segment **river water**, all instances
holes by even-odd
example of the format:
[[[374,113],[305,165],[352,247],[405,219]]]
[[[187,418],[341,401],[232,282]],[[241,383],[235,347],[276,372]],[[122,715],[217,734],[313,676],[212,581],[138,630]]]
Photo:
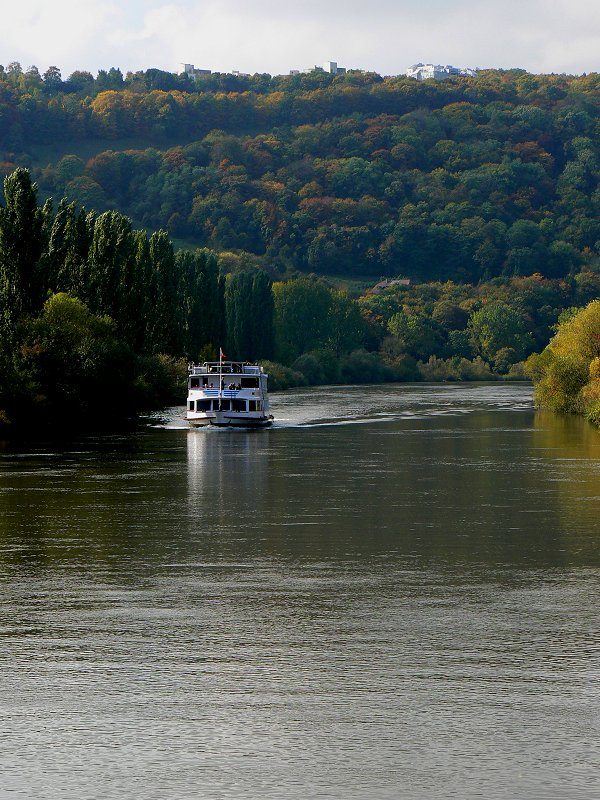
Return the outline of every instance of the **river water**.
[[[52,445],[0,450],[0,797],[48,799],[263,798],[404,799],[597,798],[600,784],[600,435],[583,421],[534,412],[527,384],[308,388],[272,396],[277,425],[265,431],[185,430],[177,408],[162,423],[132,435],[87,439],[59,449]]]

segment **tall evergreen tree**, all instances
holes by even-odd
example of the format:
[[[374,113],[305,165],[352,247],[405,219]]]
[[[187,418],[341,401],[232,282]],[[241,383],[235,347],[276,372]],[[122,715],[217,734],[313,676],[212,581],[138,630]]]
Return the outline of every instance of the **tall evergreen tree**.
[[[149,244],[150,259],[155,296],[155,303],[151,311],[152,318],[151,325],[151,345],[153,352],[163,352],[176,355],[181,352],[181,345],[183,337],[183,310],[179,302],[178,291],[178,280],[175,268],[175,258],[172,244],[166,232],[161,230],[152,234]]]
[[[44,204],[41,210],[41,254],[34,268],[33,284],[40,300],[45,300],[49,292],[54,290],[54,277],[49,269],[50,265],[48,257],[48,249],[51,233],[55,218],[53,199],[49,197]]]
[[[227,349],[231,357],[239,359],[250,359],[253,348],[252,288],[253,274],[249,271],[242,271],[229,276],[226,282],[225,297],[226,326],[227,334]]]
[[[129,346],[141,352],[146,350],[146,336],[147,318],[152,312],[152,307],[150,301],[150,278],[151,270],[150,249],[147,234],[143,231],[132,231],[132,251],[130,257],[126,259],[122,265],[118,321],[121,334]]]
[[[271,357],[273,348],[273,307],[272,284],[270,277],[262,270],[244,271],[230,275],[226,284],[225,299],[227,334],[227,345],[233,356],[237,358],[252,360]]]
[[[128,341],[136,352],[151,352],[152,313],[155,306],[155,284],[153,280],[149,241],[145,231],[134,231],[133,287],[127,289],[124,298],[124,325],[128,333]]]
[[[252,286],[253,330],[252,340],[253,348],[251,357],[256,360],[273,358],[274,336],[274,304],[271,277],[263,270],[259,270],[254,274]]]
[[[43,215],[38,206],[36,197],[37,185],[32,182],[28,169],[18,168],[4,180],[5,205],[0,207],[0,306],[7,323],[13,322],[22,311],[30,311],[40,307],[43,300],[39,288],[34,282],[35,269],[42,253],[43,237]]]
[[[88,258],[88,278],[89,284],[88,303],[93,313],[110,316],[120,325],[122,318],[122,302],[125,279],[125,275],[129,273],[131,261],[134,257],[134,238],[130,220],[119,213],[110,211],[103,213],[95,220],[93,236]]]
[[[189,359],[196,360],[201,350],[210,345],[214,350],[223,342],[221,333],[223,328],[222,313],[224,284],[220,277],[217,259],[215,255],[206,251],[198,250],[194,252],[184,251],[177,252],[176,267],[182,282],[182,298],[184,313],[184,353]]]
[[[66,292],[83,300],[88,301],[87,261],[92,239],[93,228],[90,224],[89,216],[84,209],[77,210],[75,203],[69,203],[63,199],[59,204],[50,232],[45,259],[47,264],[48,282],[50,289],[55,292]]]

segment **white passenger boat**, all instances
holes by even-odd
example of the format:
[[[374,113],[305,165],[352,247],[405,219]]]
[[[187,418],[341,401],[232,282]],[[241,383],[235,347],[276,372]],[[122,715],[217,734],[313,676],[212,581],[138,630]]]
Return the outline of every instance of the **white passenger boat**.
[[[266,427],[272,425],[273,417],[269,412],[269,402],[267,390],[267,382],[268,376],[259,364],[221,360],[217,362],[205,362],[201,365],[191,364],[188,370],[188,390],[186,420],[193,427],[215,426],[226,427]]]

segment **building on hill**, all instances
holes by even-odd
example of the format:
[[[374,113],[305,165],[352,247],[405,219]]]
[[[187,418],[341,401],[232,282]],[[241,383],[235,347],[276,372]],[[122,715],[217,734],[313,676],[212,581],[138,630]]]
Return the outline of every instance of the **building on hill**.
[[[194,64],[180,63],[179,66],[178,74],[185,73],[190,79],[197,80],[203,76],[211,75],[212,71],[208,69],[203,69],[195,68]],[[242,72],[238,70],[232,70],[229,74],[239,77],[251,77],[249,73]]]
[[[323,70],[327,73],[335,75],[342,74],[346,74],[346,68],[338,66],[337,62],[330,61],[326,61],[323,66]]]
[[[179,66],[178,74],[185,73],[190,79],[196,80],[202,76],[212,74],[211,70],[195,68],[194,64],[189,64],[181,62]]]
[[[337,62],[327,61],[322,65],[317,65],[301,70],[289,70],[289,76],[295,76],[303,74],[308,74],[316,72],[319,73],[324,73],[334,75],[341,75],[346,73],[347,69],[344,67],[338,66]]]
[[[418,63],[410,67],[405,73],[407,77],[421,81],[429,79],[443,80],[453,76],[461,76],[474,77],[479,70],[470,68],[461,68],[448,65],[439,65]]]

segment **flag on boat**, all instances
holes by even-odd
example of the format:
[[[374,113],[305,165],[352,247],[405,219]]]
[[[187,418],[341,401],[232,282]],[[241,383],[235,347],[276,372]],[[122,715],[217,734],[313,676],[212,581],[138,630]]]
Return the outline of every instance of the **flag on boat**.
[[[221,347],[220,349],[220,359],[226,359],[226,356],[223,351]]]

